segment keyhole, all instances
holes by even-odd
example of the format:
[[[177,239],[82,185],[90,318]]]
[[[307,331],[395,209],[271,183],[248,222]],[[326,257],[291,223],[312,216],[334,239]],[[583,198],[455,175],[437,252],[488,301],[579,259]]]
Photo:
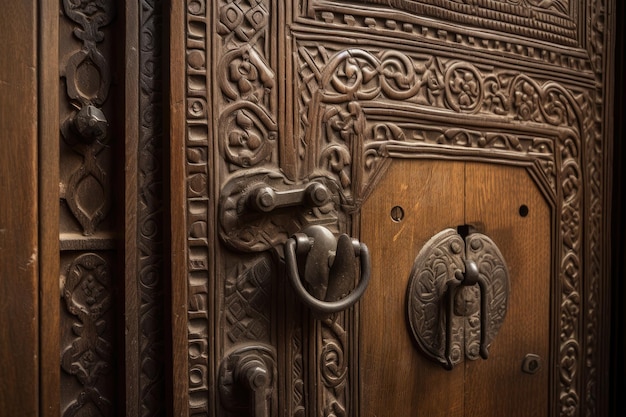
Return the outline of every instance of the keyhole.
[[[390,216],[394,222],[401,222],[403,219],[405,214],[403,208],[399,206],[394,206],[391,210]]]

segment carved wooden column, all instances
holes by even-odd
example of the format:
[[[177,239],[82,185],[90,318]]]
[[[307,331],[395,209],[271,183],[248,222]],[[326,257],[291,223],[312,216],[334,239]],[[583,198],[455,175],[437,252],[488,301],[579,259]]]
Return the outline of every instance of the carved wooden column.
[[[40,59],[46,69],[40,73],[41,94],[40,135],[41,207],[40,223],[42,240],[41,248],[42,313],[42,412],[47,416],[68,416],[81,414],[154,416],[166,413],[165,383],[166,363],[164,354],[166,309],[163,295],[166,270],[163,264],[164,239],[163,180],[163,104],[162,1],[137,2],[102,1],[45,3],[41,16],[42,43]]]

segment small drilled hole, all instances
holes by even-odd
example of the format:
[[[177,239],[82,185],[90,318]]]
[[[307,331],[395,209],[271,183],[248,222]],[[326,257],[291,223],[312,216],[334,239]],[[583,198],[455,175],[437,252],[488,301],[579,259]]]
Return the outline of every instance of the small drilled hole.
[[[521,217],[525,217],[528,216],[529,212],[529,210],[528,206],[524,205],[521,205],[519,208],[519,214]]]
[[[401,222],[403,219],[405,214],[403,208],[399,206],[394,206],[391,210],[390,215],[393,221],[396,222]]]

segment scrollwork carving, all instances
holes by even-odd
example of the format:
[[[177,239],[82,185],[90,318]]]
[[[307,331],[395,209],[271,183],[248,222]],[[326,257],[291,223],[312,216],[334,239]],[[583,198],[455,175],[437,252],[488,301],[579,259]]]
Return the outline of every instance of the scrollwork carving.
[[[276,164],[277,133],[276,116],[276,84],[274,71],[269,63],[267,28],[270,17],[267,1],[241,1],[224,2],[219,8],[218,32],[222,37],[222,50],[217,75],[225,106],[221,109],[218,124],[222,154],[232,171],[245,169],[265,163],[271,166]]]
[[[340,417],[348,415],[347,407],[348,379],[348,360],[346,356],[347,334],[337,317],[333,319],[325,319],[322,324],[321,329],[321,349],[318,354],[317,362],[319,366],[320,379],[323,386],[322,395],[320,405],[322,408],[318,411],[325,417],[329,417],[333,416]]]

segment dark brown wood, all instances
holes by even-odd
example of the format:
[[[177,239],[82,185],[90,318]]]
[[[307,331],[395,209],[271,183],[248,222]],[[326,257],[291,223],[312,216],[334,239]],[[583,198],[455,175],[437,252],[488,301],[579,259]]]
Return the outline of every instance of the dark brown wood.
[[[170,160],[169,181],[170,202],[169,210],[171,221],[167,235],[171,256],[170,262],[171,268],[170,288],[171,310],[171,366],[168,370],[168,389],[171,397],[170,414],[185,417],[190,415],[189,377],[188,357],[189,353],[188,338],[188,297],[187,293],[188,283],[188,252],[186,243],[187,233],[186,229],[187,219],[186,197],[185,148],[184,143],[186,123],[186,67],[184,54],[186,41],[185,2],[174,3],[170,11],[168,44],[170,63],[168,72],[169,90],[169,135],[172,140],[168,148]]]
[[[612,36],[600,22],[611,22],[598,2],[467,2],[419,0],[362,2],[309,0],[284,2],[220,1],[206,8],[191,4],[185,16],[189,29],[186,45],[186,121],[177,136],[185,139],[187,191],[184,216],[178,219],[188,225],[186,243],[177,249],[187,260],[188,329],[181,328],[191,346],[202,346],[203,339],[212,341],[209,357],[188,357],[189,397],[195,399],[188,412],[227,411],[219,398],[212,397],[204,381],[205,371],[225,361],[229,352],[247,348],[274,346],[280,353],[278,367],[290,376],[281,386],[287,414],[307,413],[320,414],[386,411],[394,400],[368,394],[379,389],[368,375],[386,367],[370,358],[381,338],[368,335],[392,329],[391,346],[400,332],[412,349],[402,308],[392,305],[394,324],[384,321],[383,309],[359,308],[325,318],[301,313],[288,287],[277,301],[293,319],[283,322],[276,317],[272,285],[284,285],[282,244],[293,233],[313,222],[371,243],[374,263],[390,258],[375,251],[381,237],[367,230],[379,226],[364,215],[372,199],[398,191],[385,178],[398,164],[448,162],[505,176],[533,206],[513,201],[513,188],[486,177],[474,201],[466,188],[457,200],[490,213],[493,220],[467,220],[471,208],[465,205],[461,223],[479,221],[484,226],[495,221],[497,239],[510,241],[503,225],[523,229],[519,219],[537,221],[541,242],[526,232],[518,233],[524,249],[505,256],[512,257],[514,289],[523,281],[525,298],[511,294],[514,327],[503,326],[500,353],[494,341],[494,360],[465,364],[462,372],[484,391],[494,380],[514,379],[507,394],[523,393],[532,397],[533,409],[542,415],[577,413],[602,415],[606,402],[600,370],[606,368],[605,356],[607,274],[608,160],[606,114],[599,102],[610,106],[610,72],[604,65]],[[296,207],[265,212],[246,203],[260,184],[284,194],[321,178],[334,196],[323,209]],[[528,357],[547,361],[527,387],[517,391],[518,372],[530,371]],[[484,200],[496,190],[507,192],[506,202],[518,205],[514,214],[502,215],[500,201],[487,208]],[[458,411],[471,413],[488,401],[470,386]],[[418,202],[449,198],[443,191],[407,196]],[[494,410],[520,411],[517,400],[493,404]],[[206,55],[214,58],[208,74],[212,93],[205,94]],[[542,247],[540,259],[528,267],[529,248]],[[378,304],[376,281],[363,302]],[[394,367],[402,377],[411,364],[404,357]],[[526,332],[535,344],[513,343],[519,333]],[[391,288],[400,294],[406,290],[407,274]],[[262,253],[273,250],[277,275]],[[533,316],[524,318],[524,304],[533,305]],[[438,228],[431,231],[413,251],[413,256]],[[474,181],[463,170],[463,188]],[[436,407],[425,398],[414,407]],[[399,400],[389,407],[402,414]]]
[[[5,414],[36,416],[40,414],[39,405],[39,287],[38,190],[37,158],[38,128],[38,84],[37,37],[38,29],[37,2],[24,0],[13,3],[0,15],[0,53],[3,57],[0,63],[0,128],[2,132],[2,151],[0,155],[0,268],[0,310],[3,320],[0,331],[0,406]]]

